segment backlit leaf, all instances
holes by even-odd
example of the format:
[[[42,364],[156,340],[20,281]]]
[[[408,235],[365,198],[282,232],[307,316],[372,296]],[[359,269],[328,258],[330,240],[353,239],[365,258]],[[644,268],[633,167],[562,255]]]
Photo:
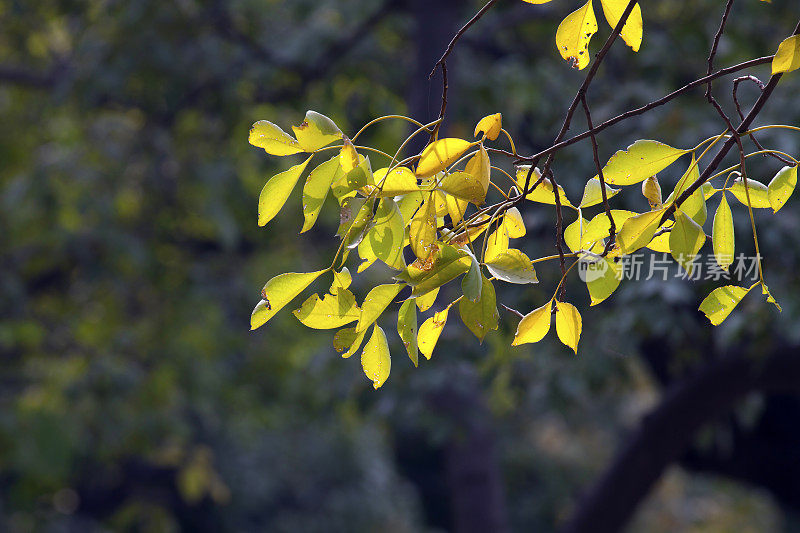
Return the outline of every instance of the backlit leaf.
[[[473,144],[465,140],[457,138],[445,138],[433,142],[425,148],[421,154],[416,171],[416,175],[420,177],[427,177],[443,170],[448,166],[456,161]]]
[[[295,186],[305,168],[311,159],[311,156],[302,163],[293,166],[289,169],[274,176],[266,183],[260,194],[258,212],[258,225],[263,226],[273,219],[282,208]]]
[[[399,208],[392,198],[382,198],[379,203],[374,218],[374,223],[365,236],[364,241],[368,242],[371,249],[376,257],[391,267],[398,270],[403,269],[405,265],[403,254],[403,246],[405,227]]]
[[[501,113],[497,113],[482,118],[477,124],[475,129],[474,136],[477,138],[482,131],[489,140],[495,141],[500,133],[502,126],[502,117]]]
[[[417,212],[411,220],[409,233],[410,245],[412,250],[418,259],[424,260],[430,256],[435,251],[436,231],[436,224],[435,205],[433,201],[432,195],[429,195],[422,206]]]
[[[526,235],[526,230],[522,216],[519,210],[515,207],[511,207],[504,213],[503,218],[502,225],[507,231],[509,238],[520,238]]]
[[[701,226],[680,210],[676,212],[675,223],[672,227],[669,240],[670,250],[673,257],[688,273],[691,273],[694,259],[707,238]]]
[[[590,63],[588,47],[591,37],[597,32],[598,27],[591,0],[589,0],[586,4],[566,17],[557,28],[556,42],[559,52],[564,59],[570,62],[573,68],[583,69]]]
[[[712,237],[712,243],[714,255],[718,265],[727,271],[729,266],[733,262],[735,247],[735,239],[732,213],[726,198],[725,194],[723,194],[713,220]]]
[[[464,296],[468,299],[474,302],[479,300],[481,296],[482,284],[482,275],[479,263],[472,253],[466,248],[462,248],[468,255],[471,261],[470,267],[469,269],[462,279],[461,285]]]
[[[417,314],[415,298],[408,298],[401,306],[398,315],[397,329],[400,337],[414,366],[418,366],[418,358],[419,352],[417,344]]]
[[[536,188],[525,196],[526,200],[551,205],[555,205],[555,196],[552,183],[549,178],[545,178]],[[527,176],[529,165],[521,165],[517,167],[516,178],[519,189],[523,190]],[[559,198],[562,206],[573,206],[565,195],[563,187],[558,184]],[[535,168],[530,181],[530,186],[536,183],[540,177],[539,171]]]
[[[770,183],[768,187],[768,199],[773,210],[775,212],[782,208],[795,189],[797,181],[798,166],[786,166],[779,171]]]
[[[483,260],[488,263],[492,261],[501,254],[505,253],[509,248],[509,241],[508,232],[506,228],[501,225],[487,237],[487,243]]]
[[[747,293],[751,289],[731,285],[727,285],[713,290],[703,301],[699,306],[699,310],[703,312],[714,326],[719,325],[724,321]]]
[[[439,287],[465,273],[470,269],[471,259],[465,251],[457,249],[452,246],[441,244],[439,249],[429,261],[423,262],[418,261],[408,267],[398,275],[397,279],[404,281],[413,287],[412,296],[423,295],[434,289]],[[424,263],[422,269],[418,263]]]
[[[390,173],[388,168],[383,168],[374,172],[374,179],[376,186],[380,188],[379,197],[392,197],[415,192],[420,190],[415,176],[407,167],[396,167]]]
[[[588,291],[591,299],[591,306],[597,305],[612,295],[619,285],[622,278],[622,263],[614,261],[613,258],[604,257],[596,259],[584,258],[578,266],[581,271],[581,277],[586,282]]]
[[[365,299],[361,309],[360,317],[356,326],[356,332],[364,331],[372,324],[374,323],[402,289],[403,284],[385,284],[377,286],[370,290]]]
[[[649,211],[632,217],[625,221],[618,233],[617,240],[620,250],[623,255],[631,253],[646,246],[651,240],[659,227],[659,222],[665,210],[665,208],[653,211]]]
[[[518,325],[512,345],[516,346],[527,343],[534,343],[539,341],[545,337],[549,330],[551,325],[552,309],[552,300],[541,307],[533,310],[522,318]]]
[[[559,340],[572,349],[577,355],[577,346],[579,342],[582,330],[582,319],[580,314],[577,309],[571,304],[564,302],[556,301],[556,316],[555,314],[556,329]]]
[[[444,176],[439,183],[439,188],[449,194],[461,199],[467,200],[477,205],[482,205],[486,196],[486,192],[480,182],[473,176],[464,172],[454,172]]]
[[[781,42],[772,62],[772,75],[782,73],[791,72],[800,68],[800,35],[794,35]]]
[[[465,172],[475,177],[481,185],[485,195],[488,191],[491,177],[491,163],[487,152],[483,145],[480,145],[478,150],[467,162],[465,166]]]
[[[318,217],[322,206],[335,179],[344,175],[340,167],[338,155],[334,157],[318,166],[310,172],[303,189],[302,198],[302,203],[304,218],[304,223],[301,233],[307,231],[313,227]]]
[[[343,354],[343,357],[348,357],[359,348],[365,332],[356,333],[355,328],[351,328],[343,328],[336,332],[333,339],[333,343],[334,349],[338,352],[342,352],[349,348],[350,348],[347,353]],[[352,347],[357,340],[359,345],[353,349]]]
[[[481,343],[489,331],[498,329],[499,315],[496,304],[496,296],[494,288],[491,282],[482,276],[482,287],[480,297],[478,301],[474,302],[466,298],[462,298],[459,302],[459,312],[463,322],[478,339]]]
[[[768,190],[767,186],[760,182],[750,179],[747,180],[747,189],[742,178],[737,178],[728,189],[744,206],[748,205],[748,194],[749,192],[750,205],[754,208],[768,208],[772,207],[770,203]]]
[[[602,203],[602,189],[599,177],[589,179],[585,186],[583,196],[579,206],[581,209],[589,207]],[[606,183],[606,197],[609,199],[619,193],[621,189],[611,187]]]
[[[431,308],[435,301],[439,291],[438,287],[421,295],[416,298],[416,304],[420,312],[424,312]]]
[[[325,146],[342,138],[342,133],[331,119],[314,111],[309,110],[306,115],[304,122],[297,126],[292,127],[298,142],[306,152],[311,152]]]
[[[358,165],[360,161],[360,157],[351,141],[346,136],[343,140],[343,145],[339,153],[340,161],[340,165],[344,174],[348,173]]]
[[[267,282],[261,292],[262,299],[253,310],[251,317],[251,330],[258,328],[269,320],[286,305],[304,290],[326,270],[321,270],[316,272],[306,273],[286,273],[278,275]]]
[[[627,45],[636,53],[639,49],[642,41],[643,31],[643,24],[641,8],[638,2],[634,7],[621,31],[620,35]],[[601,0],[603,11],[609,24],[613,29],[618,24],[623,13],[630,0]]]
[[[429,361],[447,320],[450,307],[448,305],[444,310],[437,312],[431,317],[426,320],[420,327],[418,333],[418,344],[419,350]]]
[[[262,148],[270,155],[282,156],[302,153],[304,150],[296,140],[285,132],[279,127],[271,122],[264,120],[254,123],[249,133],[249,142],[253,145]]]
[[[604,178],[607,184],[620,185],[629,185],[641,182],[647,178],[656,174],[666,168],[677,159],[690,151],[674,148],[662,143],[651,140],[639,140],[623,151],[619,151],[614,154],[603,169]]]
[[[680,205],[680,209],[696,222],[700,225],[704,224],[707,218],[706,192],[699,188],[693,193]],[[700,175],[698,166],[695,159],[694,154],[692,154],[691,162],[687,170],[678,182],[673,192],[667,199],[665,203],[670,204],[676,199],[698,179]]]
[[[301,307],[293,312],[300,322],[307,327],[315,329],[333,329],[358,320],[360,316],[360,310],[356,304],[355,296],[348,289],[339,289],[336,294],[327,294],[321,300],[316,293],[308,298]]]
[[[376,324],[373,329],[372,335],[362,351],[361,359],[362,367],[366,376],[373,382],[373,387],[376,389],[380,388],[385,382],[389,375],[391,366],[391,360],[386,336],[383,330]]]
[[[533,264],[526,254],[516,249],[508,249],[507,251],[500,254],[495,257],[490,261],[486,263],[486,267],[493,276],[503,281],[514,284],[525,284],[538,283],[538,279]]]

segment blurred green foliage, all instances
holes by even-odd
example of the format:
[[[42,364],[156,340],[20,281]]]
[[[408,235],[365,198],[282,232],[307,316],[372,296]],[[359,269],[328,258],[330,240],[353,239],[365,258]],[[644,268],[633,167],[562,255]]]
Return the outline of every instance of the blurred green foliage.
[[[513,530],[549,530],[568,513],[574,497],[610,457],[619,432],[655,401],[655,387],[635,356],[641,338],[713,334],[720,344],[765,340],[773,330],[796,338],[798,240],[798,209],[793,201],[776,217],[760,217],[769,284],[785,308],[782,317],[758,301],[746,302],[719,332],[712,332],[695,311],[701,292],[683,283],[628,283],[608,304],[585,314],[597,347],[575,358],[550,339],[529,349],[508,349],[517,319],[503,315],[501,329],[480,348],[457,331],[444,338],[433,361],[416,370],[399,356],[390,382],[376,394],[355,359],[343,361],[331,350],[328,334],[308,333],[286,312],[256,333],[248,333],[248,317],[263,282],[281,271],[315,271],[333,251],[326,249],[338,217],[329,203],[314,231],[298,240],[300,208],[295,192],[296,216],[280,216],[265,230],[256,226],[256,200],[265,179],[283,168],[246,143],[249,124],[264,118],[285,126],[299,123],[306,108],[324,112],[350,133],[378,114],[418,112],[405,104],[415,87],[428,86],[430,115],[438,110],[439,87],[415,76],[414,33],[423,22],[407,2],[278,0],[38,0],[0,0],[0,364],[0,519],[9,531],[178,531],[413,531],[448,527],[450,503],[438,455],[461,426],[458,418],[431,399],[463,389],[486,399]],[[571,8],[563,1],[540,7],[508,2],[489,15],[460,45],[451,66],[453,94],[447,128],[465,133],[479,117],[498,111],[527,151],[548,144],[582,75],[565,67],[551,43],[556,23]],[[590,95],[599,119],[652,99],[703,73],[709,38],[718,23],[719,1],[653,2],[645,11],[645,43],[637,56],[621,45],[612,51]],[[780,523],[769,500],[714,480],[697,482],[679,475],[656,498],[640,531],[668,531],[698,525],[696,531],[723,531],[731,522],[764,532]],[[682,146],[719,131],[719,122],[698,94],[600,136],[603,157],[643,136]],[[797,9],[793,0],[737,3],[717,65],[769,54],[795,24]],[[592,167],[589,154],[575,147],[557,160],[567,194],[576,196]],[[798,124],[798,76],[787,79],[768,106],[764,119]],[[531,250],[552,249],[552,211],[534,206],[526,212]],[[532,309],[546,288],[497,296],[514,308]],[[397,144],[405,127],[388,125],[371,132],[370,145]],[[685,513],[679,504],[699,492],[713,502],[713,512]],[[769,137],[774,147],[797,153],[797,137]],[[448,7],[461,22],[479,4]],[[773,174],[774,163],[763,161],[764,179]],[[703,355],[684,345],[686,360]],[[719,81],[719,93],[728,94],[729,81]]]

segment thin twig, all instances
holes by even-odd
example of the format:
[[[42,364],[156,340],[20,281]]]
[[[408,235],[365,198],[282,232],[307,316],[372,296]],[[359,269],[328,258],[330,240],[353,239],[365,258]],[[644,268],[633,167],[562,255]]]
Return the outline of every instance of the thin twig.
[[[605,211],[610,224],[609,229],[609,238],[601,255],[605,257],[613,247],[615,242],[616,227],[613,219],[608,201],[603,170],[599,159],[598,146],[595,135],[593,132],[590,136],[593,152],[594,161],[596,166],[600,183],[602,199]],[[584,95],[581,100],[585,114],[589,131],[593,131],[593,127],[590,109]]]

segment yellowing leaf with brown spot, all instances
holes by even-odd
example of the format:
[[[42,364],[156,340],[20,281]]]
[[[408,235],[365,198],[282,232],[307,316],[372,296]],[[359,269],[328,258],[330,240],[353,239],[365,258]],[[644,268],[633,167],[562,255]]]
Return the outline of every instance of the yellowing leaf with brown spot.
[[[434,289],[439,287],[465,273],[469,270],[472,260],[465,251],[442,243],[434,256],[423,262],[417,261],[398,274],[395,278],[405,282],[412,286],[412,296],[418,296],[423,295]]]
[[[253,310],[251,317],[251,331],[257,328],[265,323],[327,270],[321,270],[316,272],[306,273],[286,273],[278,275],[267,282],[261,292],[262,299]]]
[[[638,52],[642,41],[643,33],[643,24],[641,8],[638,2],[631,12],[628,19],[623,27],[620,35],[625,42],[634,52]],[[614,29],[619,22],[630,0],[601,0],[601,2],[604,14],[610,26]]]
[[[800,68],[800,35],[794,35],[781,42],[772,62],[772,75],[783,73],[791,72]]]
[[[425,148],[421,154],[416,171],[416,175],[420,177],[428,177],[443,170],[451,164],[458,160],[461,155],[474,144],[465,140],[457,138],[445,138],[433,142]]]
[[[541,307],[534,310],[523,317],[519,323],[511,346],[516,346],[527,343],[536,343],[545,337],[551,326],[552,306],[552,300]]]
[[[311,156],[303,162],[294,166],[289,169],[274,176],[266,183],[259,196],[258,217],[258,225],[263,226],[275,217],[281,209],[290,195],[305,168],[311,159]]]
[[[714,326],[719,325],[726,319],[750,289],[731,285],[727,285],[713,290],[703,301],[699,306],[699,310],[703,312]]]
[[[482,131],[487,139],[494,141],[496,140],[500,133],[502,128],[502,116],[500,112],[495,114],[486,116],[478,122],[475,129],[474,136],[477,138]]]
[[[373,386],[375,390],[383,385],[390,374],[391,362],[387,339],[383,330],[376,324],[374,327],[372,335],[362,351],[361,360],[363,371],[368,378],[373,381]]]
[[[786,166],[779,171],[770,183],[768,187],[768,199],[774,212],[780,210],[792,194],[796,186],[798,170],[798,166]]]
[[[666,168],[683,155],[692,150],[677,149],[660,142],[652,140],[638,140],[623,151],[619,151],[614,154],[603,169],[604,178],[607,184],[620,185],[631,185],[642,181]]]
[[[566,17],[558,27],[556,35],[556,44],[561,55],[565,60],[570,61],[573,68],[584,69],[590,61],[588,46],[592,36],[596,33],[598,27],[591,0],[589,0],[586,4]]]
[[[556,301],[556,318],[555,316],[557,334],[562,343],[573,349],[577,355],[577,346],[580,339],[582,328],[582,321],[581,316],[577,309],[571,304],[564,302]]]
[[[732,263],[735,249],[735,238],[732,214],[724,192],[713,220],[712,235],[712,242],[713,250],[716,261],[720,267],[727,271],[729,267]]]
[[[426,320],[419,329],[418,334],[418,346],[421,353],[429,360],[437,343],[441,333],[446,323],[450,307],[448,305],[444,310],[437,312],[431,317]]]
[[[298,126],[293,126],[292,128],[299,143],[305,151],[311,152],[342,138],[343,134],[331,119],[314,111],[309,110],[306,115],[304,122]]]
[[[264,120],[254,123],[249,133],[249,143],[255,146],[262,148],[270,155],[282,156],[305,152],[304,150],[296,140],[285,132],[279,127],[271,122]]]
[[[395,283],[397,284],[389,284],[379,285],[370,290],[365,299],[361,309],[360,317],[356,326],[356,332],[364,331],[379,318],[379,317],[401,290],[404,285]]]

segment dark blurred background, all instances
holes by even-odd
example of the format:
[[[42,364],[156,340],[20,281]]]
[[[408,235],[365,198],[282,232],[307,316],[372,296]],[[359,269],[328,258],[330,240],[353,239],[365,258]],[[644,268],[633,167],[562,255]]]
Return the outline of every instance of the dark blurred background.
[[[798,355],[800,205],[795,197],[778,215],[757,212],[767,280],[784,309],[781,315],[754,290],[722,327],[712,328],[696,307],[716,283],[673,280],[628,282],[607,302],[589,309],[585,286],[569,284],[567,297],[582,309],[585,331],[577,358],[551,335],[536,345],[510,348],[517,319],[508,313],[481,347],[454,316],[432,359],[413,369],[395,336],[392,376],[378,392],[364,376],[356,357],[343,361],[331,348],[331,334],[304,329],[286,310],[257,332],[248,332],[249,315],[266,280],[283,271],[314,271],[330,259],[338,213],[329,202],[315,230],[298,239],[301,220],[298,191],[268,228],[256,227],[257,197],[266,179],[288,165],[247,144],[248,128],[265,118],[288,129],[310,108],[330,116],[349,135],[376,115],[404,113],[424,121],[439,113],[440,83],[426,76],[452,35],[482,4],[458,0],[0,0],[0,531],[115,531],[555,531],[583,506],[582,497],[603,474],[615,489],[598,492],[632,518],[626,527],[633,532],[797,532],[800,507],[800,402],[791,387],[800,377],[786,369],[781,386],[758,376],[774,357]],[[572,71],[558,56],[553,40],[557,25],[579,2],[560,0],[539,6],[503,0],[464,37],[449,63],[451,99],[444,131],[467,137],[480,117],[497,111],[525,154],[549,145],[585,72]],[[704,73],[707,51],[724,6],[723,0],[644,1],[645,38],[640,54],[615,44],[589,93],[596,122],[663,95]],[[639,138],[653,138],[685,148],[721,131],[722,124],[698,90],[665,107],[599,135],[602,160]],[[737,1],[716,62],[722,66],[773,53],[800,17],[797,0]],[[800,74],[787,75],[756,123],[800,124]],[[588,144],[563,150],[554,167],[573,201],[594,172]],[[687,443],[643,456],[641,480],[614,482],[614,457],[635,445],[637,436],[668,447],[676,435]],[[553,253],[553,210],[533,203],[523,213],[530,230],[522,247],[530,256]],[[521,291],[499,289],[499,301],[526,312],[540,305],[558,281],[554,269],[542,268],[540,285]],[[399,123],[371,129],[364,141],[382,148],[396,147],[408,130]],[[764,133],[763,143],[798,156],[798,134]],[[752,250],[747,211],[734,206],[739,252]],[[749,177],[768,183],[780,165],[775,160],[753,158]],[[354,283],[359,298],[384,273],[375,267]],[[632,187],[615,205],[644,209],[644,201]],[[730,113],[730,77],[716,83],[716,94]],[[591,46],[595,52],[610,31],[596,2],[600,29]],[[684,170],[676,167],[661,176],[666,194]],[[747,108],[758,94],[752,85],[739,90]],[[734,359],[745,366],[720,371],[720,363]],[[747,72],[768,79],[768,65]],[[586,126],[578,115],[573,133]]]

